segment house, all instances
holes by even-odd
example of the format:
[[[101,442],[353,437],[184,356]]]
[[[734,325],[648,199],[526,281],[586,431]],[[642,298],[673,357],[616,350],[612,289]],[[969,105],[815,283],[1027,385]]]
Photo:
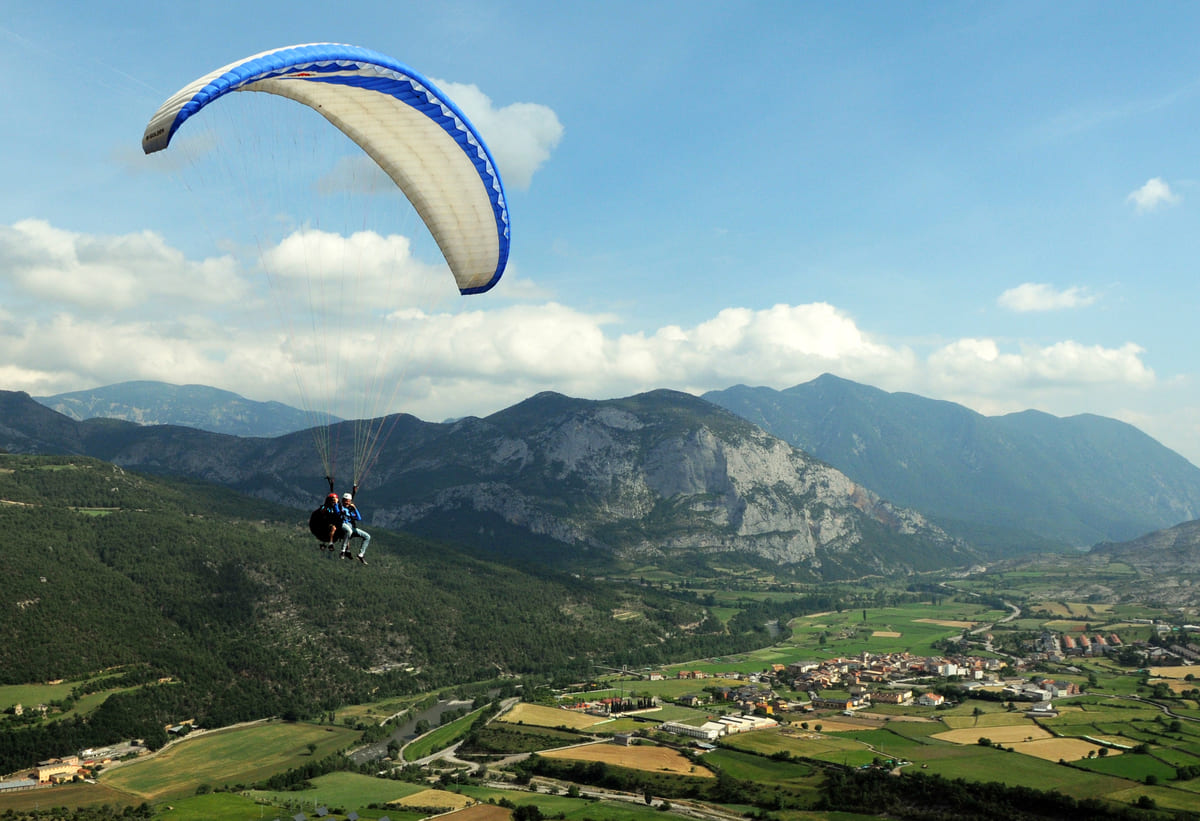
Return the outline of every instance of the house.
[[[871,701],[875,703],[890,704],[907,704],[912,702],[913,696],[911,690],[892,690],[876,692],[870,694]]]
[[[1071,695],[1077,695],[1080,691],[1078,686],[1075,682],[1056,680],[1045,678],[1035,680],[1034,684],[1040,689],[1047,691],[1052,698],[1056,698]]]
[[[715,741],[726,731],[723,726],[714,722],[706,722],[699,727],[672,721],[668,721],[660,725],[660,730],[678,735],[682,735],[707,741]]]
[[[36,780],[40,783],[58,782],[68,780],[74,777],[80,769],[81,765],[80,759],[76,756],[68,756],[63,758],[58,758],[40,762],[36,770]]]
[[[937,707],[943,705],[945,701],[944,697],[936,693],[928,692],[921,695],[917,700],[918,705]]]
[[[778,722],[770,718],[749,715],[735,716],[731,715],[719,718],[716,723],[724,725],[726,734],[762,729],[778,726]]]

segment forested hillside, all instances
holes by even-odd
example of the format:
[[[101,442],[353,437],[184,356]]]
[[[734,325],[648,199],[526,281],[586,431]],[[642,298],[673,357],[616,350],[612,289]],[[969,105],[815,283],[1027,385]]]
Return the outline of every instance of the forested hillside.
[[[512,673],[552,675],[587,673],[593,661],[626,663],[731,651],[763,643],[761,617],[734,620],[732,631],[708,616],[696,599],[554,575],[536,575],[480,560],[448,546],[375,529],[367,567],[319,552],[298,513],[209,486],[147,478],[86,457],[0,456],[0,525],[9,537],[0,556],[0,685],[73,678],[107,669],[132,690],[111,698],[87,719],[35,724],[0,734],[0,766],[27,763],[31,749],[42,757],[120,738],[161,736],[163,725],[191,718],[208,727],[273,715],[311,716],[380,694],[414,691]]]

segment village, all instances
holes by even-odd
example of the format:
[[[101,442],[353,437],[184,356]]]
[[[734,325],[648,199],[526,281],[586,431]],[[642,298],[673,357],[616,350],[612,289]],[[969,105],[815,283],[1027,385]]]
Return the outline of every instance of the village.
[[[1034,642],[1030,653],[1021,657],[963,655],[919,656],[904,652],[877,653],[863,652],[854,656],[774,664],[759,672],[684,669],[671,672],[651,671],[637,674],[647,682],[660,682],[668,679],[696,681],[695,689],[676,696],[576,698],[564,708],[604,716],[625,715],[649,722],[665,702],[704,711],[703,719],[662,721],[659,730],[711,743],[727,735],[777,726],[783,715],[824,714],[854,715],[880,705],[933,709],[954,705],[954,694],[1012,703],[1026,703],[1032,716],[1056,716],[1053,700],[1080,694],[1087,685],[1067,678],[1029,673],[1046,661],[1066,665],[1066,670],[1078,679],[1082,671],[1069,665],[1071,657],[1092,657],[1116,652],[1126,645],[1117,634],[1069,635],[1045,631]]]
[[[1080,669],[1070,666],[1070,659],[1112,654],[1133,646],[1148,660],[1180,662],[1194,658],[1200,650],[1195,644],[1150,646],[1141,641],[1127,645],[1118,634],[1064,634],[1043,630],[1023,656],[954,653],[938,656],[920,656],[905,652],[871,653],[772,664],[758,672],[704,670],[644,671],[632,674],[653,689],[656,682],[693,681],[696,688],[676,695],[609,696],[590,698],[580,691],[559,704],[565,709],[604,717],[627,717],[655,725],[658,731],[686,737],[704,747],[726,736],[776,727],[799,716],[852,716],[886,705],[893,711],[908,706],[929,716],[931,710],[955,705],[955,697],[974,697],[1010,703],[1026,703],[1030,717],[1056,716],[1053,700],[1081,694],[1083,687],[1076,681],[1032,673],[1041,663],[1054,662],[1079,679]],[[148,752],[138,739],[41,761],[34,767],[0,780],[0,792],[88,779],[117,760],[137,757]],[[654,715],[670,704],[698,710],[696,718],[660,720]],[[46,705],[24,708],[18,704],[7,711],[18,717],[28,709],[46,715]],[[186,735],[190,722],[165,728],[170,736]],[[979,637],[990,650],[993,636],[988,634]]]

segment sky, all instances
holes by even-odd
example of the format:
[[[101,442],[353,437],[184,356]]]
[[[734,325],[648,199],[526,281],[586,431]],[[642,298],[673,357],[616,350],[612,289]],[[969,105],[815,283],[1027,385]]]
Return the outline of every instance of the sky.
[[[0,42],[0,388],[43,396],[133,380],[212,385],[255,400],[323,404],[344,416],[403,410],[430,421],[496,412],[542,390],[601,400],[664,387],[696,393],[742,384],[785,389],[828,373],[883,389],[957,402],[989,416],[1033,408],[1063,417],[1088,412],[1127,421],[1200,466],[1200,278],[1197,273],[1200,4],[1069,2],[523,2],[191,3],[4,0]],[[168,151],[146,158],[139,145],[146,122],[167,96],[208,71],[268,48],[321,41],[357,44],[387,54],[430,78],[463,109],[490,147],[506,185],[513,235],[508,271],[488,294],[458,297],[438,249],[400,196],[344,171],[330,148],[299,148],[291,133],[321,119],[286,100],[287,112],[231,94],[188,122]]]

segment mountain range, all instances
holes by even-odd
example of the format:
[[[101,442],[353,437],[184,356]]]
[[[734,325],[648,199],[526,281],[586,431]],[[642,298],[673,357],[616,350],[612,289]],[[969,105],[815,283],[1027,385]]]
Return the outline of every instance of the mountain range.
[[[1086,547],[1101,541],[1120,541],[1200,517],[1200,469],[1131,425],[1089,413],[1064,419],[1033,410],[993,417],[985,416],[955,403],[928,399],[909,393],[891,393],[828,375],[785,390],[740,386],[703,395],[797,447],[833,465],[853,479],[899,505],[916,508],[951,531],[981,547],[993,547],[1005,553],[1026,548]]]
[[[1037,549],[1061,549],[1125,540],[1200,517],[1200,469],[1126,423],[1089,414],[1063,419],[1034,411],[988,418],[953,403],[882,391],[828,375],[784,391],[740,386],[699,398],[667,390],[597,402],[544,393],[490,416],[438,424],[403,415],[387,420],[392,432],[377,467],[363,487],[372,522],[496,550],[568,564],[652,558],[656,561],[711,563],[722,555],[796,568],[824,577],[915,569]],[[310,507],[325,485],[306,432],[253,440],[178,426],[138,426],[107,419],[75,421],[47,411],[20,394],[0,393],[0,446],[15,452],[82,453],[143,471],[201,478],[297,508]],[[158,399],[145,398],[153,383],[132,383],[139,391],[108,391],[108,402],[145,419],[137,403],[151,404],[162,419],[213,418],[192,400],[177,417],[169,410],[179,391],[162,390]]]
[[[228,391],[200,385],[176,385],[154,381],[131,381],[92,389],[33,398],[40,403],[76,420],[96,418],[114,418],[145,425],[177,425],[240,436],[274,437],[317,425],[317,416],[279,402],[257,402]]]
[[[371,523],[477,547],[507,558],[590,568],[647,562],[685,567],[737,561],[785,567],[802,578],[836,578],[898,573],[975,562],[979,555],[914,511],[895,506],[830,467],[710,402],[684,393],[657,391],[620,400],[587,401],[545,392],[483,419],[471,417],[452,423],[428,423],[404,414],[386,421],[390,434],[359,498]],[[77,453],[143,472],[201,479],[296,508],[312,508],[327,488],[308,430],[270,439],[237,437],[175,426],[142,426],[113,419],[70,420],[20,394],[0,394],[0,447],[19,453]],[[349,444],[354,438],[340,424],[331,433],[331,441]],[[349,453],[335,454],[334,464],[349,464]]]

